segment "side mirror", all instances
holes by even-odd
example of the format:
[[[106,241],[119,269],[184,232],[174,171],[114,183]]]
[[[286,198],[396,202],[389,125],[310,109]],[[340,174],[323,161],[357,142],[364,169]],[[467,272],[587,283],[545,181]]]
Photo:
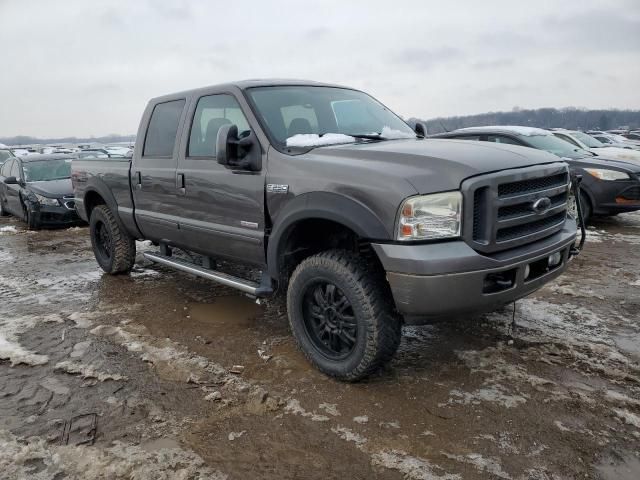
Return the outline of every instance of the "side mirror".
[[[223,125],[218,132],[216,142],[216,158],[218,163],[234,169],[253,171],[261,171],[261,151],[258,140],[253,131],[249,131],[248,135],[238,138],[238,129],[236,125]]]
[[[8,185],[12,185],[19,184],[19,182],[15,176],[5,177],[4,183]]]
[[[414,125],[414,130],[419,136],[423,137],[423,138],[427,136],[427,128],[424,123],[420,122],[416,122],[415,127]]]
[[[223,125],[218,131],[216,142],[216,158],[218,163],[222,165],[229,165],[230,159],[235,156],[235,152],[232,150],[238,150],[233,148],[234,144],[237,144],[238,138],[238,131],[237,126],[228,124],[229,125]]]

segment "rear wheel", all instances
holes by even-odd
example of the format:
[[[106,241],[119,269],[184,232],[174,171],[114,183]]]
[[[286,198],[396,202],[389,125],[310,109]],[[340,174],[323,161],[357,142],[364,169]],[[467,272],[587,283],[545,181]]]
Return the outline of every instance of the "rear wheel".
[[[130,236],[127,232],[121,229],[112,212],[106,205],[99,205],[92,210],[90,221],[90,235],[93,249],[96,260],[104,271],[111,274],[126,273],[132,269],[135,259],[136,248],[134,238]]]
[[[390,360],[397,349],[401,338],[401,322],[392,305],[390,293],[384,283],[384,277],[369,266],[362,258],[345,251],[334,250],[321,253],[305,259],[295,270],[289,283],[287,302],[290,325],[298,345],[307,358],[321,371],[340,380],[355,381],[362,379],[373,373]]]

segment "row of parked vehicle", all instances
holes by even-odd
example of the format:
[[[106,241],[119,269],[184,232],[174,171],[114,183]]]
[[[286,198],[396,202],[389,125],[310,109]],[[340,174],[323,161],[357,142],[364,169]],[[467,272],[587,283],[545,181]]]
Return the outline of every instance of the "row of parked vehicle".
[[[640,135],[632,132],[623,135],[609,132],[595,131],[584,132],[561,129],[548,130],[521,126],[484,126],[465,128],[429,137],[512,144],[548,151],[568,162],[574,172],[582,176],[582,195],[583,217],[587,223],[593,216],[611,216],[640,209]],[[32,229],[51,224],[73,224],[81,220],[75,215],[73,193],[70,180],[71,171],[70,165],[73,158],[87,159],[96,158],[130,158],[134,147],[112,146],[86,146],[80,148],[43,147],[39,153],[30,152],[26,155],[19,150],[20,156],[7,147],[0,148],[0,165],[10,158],[18,158],[0,168],[0,215],[10,214],[23,218]]]
[[[52,207],[74,211],[87,223],[96,262],[110,275],[130,273],[136,257],[136,240],[150,240],[159,251],[143,253],[148,260],[232,287],[256,299],[286,293],[289,324],[300,349],[319,370],[340,380],[357,381],[374,372],[392,357],[400,342],[403,323],[422,323],[438,318],[489,311],[522,298],[562,274],[581,248],[574,216],[569,213],[572,196],[587,208],[586,216],[640,209],[640,162],[634,149],[586,145],[581,132],[520,127],[477,127],[428,137],[421,122],[412,127],[365,92],[333,85],[292,80],[253,80],[202,88],[152,99],[143,113],[134,150],[121,158],[64,155],[10,157],[0,169],[0,206],[36,225]],[[66,190],[46,187],[64,181]],[[578,176],[582,176],[584,189],[580,194]]]
[[[98,146],[84,145],[79,147],[57,147],[47,146],[28,149],[11,149],[5,146],[0,146],[0,216],[12,215],[23,219],[27,224],[28,228],[36,230],[44,226],[69,226],[82,223],[76,211],[73,189],[71,181],[71,164],[74,159],[97,159],[124,158],[131,155],[132,147],[114,146]]]

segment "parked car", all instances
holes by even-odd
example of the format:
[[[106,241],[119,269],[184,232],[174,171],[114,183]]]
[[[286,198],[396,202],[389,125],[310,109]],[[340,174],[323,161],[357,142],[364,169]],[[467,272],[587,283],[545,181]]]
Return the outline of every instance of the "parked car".
[[[630,140],[640,142],[640,133],[630,132],[626,134],[621,135],[624,137],[628,140]]]
[[[15,158],[15,156],[12,151],[8,148],[6,148],[2,147],[1,149],[0,147],[0,166],[7,160],[10,158]]]
[[[130,272],[136,254],[135,239],[147,239],[159,245],[159,253],[144,253],[149,260],[230,286],[257,298],[286,292],[289,322],[299,347],[317,368],[329,375],[349,382],[368,376],[391,358],[400,343],[402,321],[415,324],[433,318],[490,310],[527,295],[561,274],[575,252],[576,224],[566,213],[570,185],[568,164],[545,152],[508,145],[479,145],[474,143],[424,139],[424,126],[417,123],[415,132],[397,115],[368,95],[357,90],[313,82],[257,80],[221,85],[151,99],[142,117],[132,159],[74,160],[72,170],[78,212],[89,224],[96,262],[109,274]],[[220,269],[219,259],[252,266],[262,272],[254,281]],[[194,261],[174,257],[173,248],[187,250]]]
[[[615,215],[619,213],[640,210],[640,162],[635,160],[613,160],[598,156],[557,137],[550,131],[536,128],[517,126],[487,126],[465,128],[442,134],[435,135],[432,137],[471,140],[518,145],[548,151],[567,161],[574,173],[582,175],[583,179],[581,186],[581,200],[585,222],[588,222],[592,215]]]
[[[627,142],[621,142],[614,140],[614,138],[608,134],[602,132],[594,131],[588,131],[587,134],[599,141],[605,145],[608,146],[621,148],[633,150],[640,150],[640,146],[635,145]]]
[[[640,151],[636,151],[631,149],[620,148],[613,146],[607,145],[601,142],[587,134],[582,132],[560,129],[553,129],[553,134],[558,137],[581,149],[589,151],[595,155],[603,157],[607,159],[626,160],[636,161],[640,162]]]
[[[75,210],[75,204],[70,176],[72,156],[64,155],[45,155],[37,154],[8,159],[0,169],[0,215],[11,214],[24,220],[30,229],[37,229],[44,225],[61,225],[78,223],[80,220]]]
[[[613,140],[617,142],[629,144],[638,147],[640,147],[640,140],[636,140],[620,134],[610,133],[609,135]]]

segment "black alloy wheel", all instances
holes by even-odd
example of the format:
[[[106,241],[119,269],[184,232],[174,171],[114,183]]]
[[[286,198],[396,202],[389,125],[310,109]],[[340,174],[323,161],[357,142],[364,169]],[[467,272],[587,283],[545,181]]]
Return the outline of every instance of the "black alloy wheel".
[[[358,326],[352,306],[345,294],[335,285],[330,282],[320,280],[308,286],[304,295],[303,315],[306,332],[315,348],[331,359],[337,360],[347,357],[353,350],[357,342],[358,332]]]
[[[112,254],[112,240],[110,232],[107,226],[102,222],[97,222],[95,227],[96,231],[96,247],[100,255],[107,261],[111,260]]]

